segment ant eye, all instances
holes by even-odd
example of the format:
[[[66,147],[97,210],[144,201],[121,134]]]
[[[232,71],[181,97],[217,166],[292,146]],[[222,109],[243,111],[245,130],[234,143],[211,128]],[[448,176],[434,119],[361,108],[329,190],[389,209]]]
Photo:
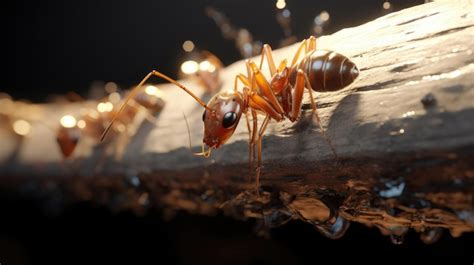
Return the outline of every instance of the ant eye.
[[[235,124],[236,120],[237,120],[237,116],[235,112],[228,112],[224,115],[222,125],[224,128],[228,128]]]
[[[204,110],[202,117],[203,122],[204,121],[206,116],[206,110]]]

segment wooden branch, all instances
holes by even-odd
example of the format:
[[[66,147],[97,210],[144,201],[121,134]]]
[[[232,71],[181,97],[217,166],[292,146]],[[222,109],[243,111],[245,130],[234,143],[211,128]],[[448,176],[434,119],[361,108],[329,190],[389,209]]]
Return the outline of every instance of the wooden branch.
[[[103,145],[92,139],[82,139],[70,160],[63,161],[53,133],[48,127],[54,127],[64,113],[78,113],[80,108],[91,106],[91,102],[66,105],[19,105],[16,115],[34,121],[31,136],[21,139],[3,130],[0,154],[2,183],[17,183],[20,175],[39,182],[54,177],[70,195],[71,200],[92,199],[110,204],[115,193],[128,197],[125,207],[141,209],[150,203],[170,209],[182,209],[203,214],[221,211],[237,218],[259,217],[270,227],[298,218],[316,225],[323,234],[335,238],[342,233],[333,222],[347,220],[376,226],[396,240],[410,227],[426,234],[440,231],[427,229],[448,228],[454,236],[474,229],[474,211],[472,198],[474,194],[474,77],[474,5],[469,0],[453,3],[433,2],[393,13],[360,26],[346,29],[318,39],[318,49],[330,49],[346,55],[357,64],[362,73],[350,88],[334,93],[315,93],[323,125],[340,158],[335,160],[330,149],[311,117],[307,94],[302,119],[296,123],[287,122],[271,123],[263,142],[262,196],[256,196],[254,182],[249,180],[247,149],[248,134],[243,120],[230,141],[207,160],[189,153],[186,127],[182,114],[186,112],[194,143],[200,143],[202,136],[202,108],[182,91],[168,84],[158,86],[164,91],[165,108],[156,116],[156,124],[139,117],[129,126],[134,135],[115,137]],[[225,68],[221,73],[224,89],[232,88],[235,74],[245,71],[244,61],[239,61]],[[293,57],[297,44],[274,51],[276,61]],[[210,99],[193,79],[182,82],[205,100]],[[107,200],[95,193],[96,189],[107,190]]]

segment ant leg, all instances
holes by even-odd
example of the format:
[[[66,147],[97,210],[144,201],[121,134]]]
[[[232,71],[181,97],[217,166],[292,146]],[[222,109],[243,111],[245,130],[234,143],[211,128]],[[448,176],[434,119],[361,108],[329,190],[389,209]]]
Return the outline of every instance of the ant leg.
[[[252,116],[253,127],[252,134],[252,147],[255,148],[255,143],[257,135],[258,127],[258,121],[257,112],[253,109],[251,110]],[[256,154],[254,150],[253,151],[253,160],[257,159],[256,158]]]
[[[306,86],[309,92],[311,105],[312,106],[313,114],[316,118],[319,126],[320,127],[320,131],[323,137],[327,142],[336,160],[338,160],[338,157],[335,149],[329,137],[325,134],[325,130],[323,129],[322,125],[317,109],[317,105],[314,99],[311,85],[308,78],[306,74],[304,74],[304,75]]]
[[[290,66],[292,68],[296,63],[299,58],[300,55],[303,49],[305,49],[305,53],[307,49],[307,41],[305,38],[300,44],[300,45],[297,50],[294,56]]]
[[[280,73],[286,68],[287,64],[287,59],[283,59],[280,63],[279,68],[278,66],[277,72]]]
[[[252,168],[254,159],[254,146],[255,136],[254,132],[256,131],[255,125],[253,132],[250,125],[248,112],[246,112],[245,115],[247,128],[249,133],[249,150],[248,148],[249,156],[249,172],[248,179],[250,182],[252,172]]]
[[[290,116],[292,121],[298,119],[301,112],[301,108],[304,89],[305,85],[308,90],[310,95],[310,99],[313,112],[313,114],[316,118],[319,126],[320,127],[320,131],[323,137],[327,142],[335,158],[338,159],[335,149],[330,139],[326,136],[325,131],[322,126],[322,124],[317,110],[317,106],[313,96],[311,85],[307,76],[301,69],[298,70],[296,79],[295,86],[292,96],[291,110],[291,114]]]
[[[251,92],[257,92],[258,94],[256,79],[255,81],[255,76],[253,73],[250,64],[251,62],[252,61],[247,59],[245,62],[246,67],[248,75],[246,79],[250,81],[250,85],[249,87]]]
[[[304,54],[306,54],[315,50],[316,48],[316,38],[313,36],[309,37],[309,38],[302,41],[295,54],[292,61],[291,66],[292,67],[295,65],[304,49]]]
[[[183,85],[175,80],[159,72],[160,71],[153,70],[143,78],[141,82],[133,89],[122,104],[119,110],[114,116],[109,124],[104,131],[100,139],[101,143],[103,141],[110,130],[112,126],[115,121],[127,106],[129,101],[136,96],[143,86],[147,80],[153,76],[157,76],[181,88],[191,96],[201,105],[208,110],[212,111],[204,102],[187,88]]]
[[[253,84],[254,82],[254,80],[250,65],[250,60],[247,59],[245,62],[245,64],[247,72],[247,79],[251,81],[250,83]],[[251,87],[253,86],[248,86]]]
[[[234,91],[237,91],[238,81],[239,79],[245,86],[250,87],[250,83],[248,79],[244,75],[239,73],[239,74],[235,76],[234,85]]]
[[[283,109],[281,105],[278,101],[273,91],[270,86],[270,85],[266,79],[257,67],[255,63],[249,60],[249,64],[255,77],[258,86],[261,90],[264,96],[268,99],[271,104],[277,111],[277,112],[281,114],[284,113]]]
[[[260,178],[260,173],[262,162],[262,141],[263,135],[269,122],[271,118],[269,115],[266,115],[266,116],[261,126],[259,131],[257,140],[258,150],[258,156],[256,172],[256,184],[257,194],[259,194]]]
[[[294,89],[292,96],[291,109],[291,114],[290,116],[292,121],[293,121],[297,120],[300,115],[301,111],[302,102],[304,89],[305,81],[305,77],[304,73],[300,68],[297,72],[297,74]]]
[[[256,96],[253,92],[249,92],[249,89],[245,88],[243,91],[245,98],[247,98],[249,106],[249,109],[251,113],[252,117],[253,129],[251,130],[251,134],[249,148],[249,154],[252,158],[248,157],[250,161],[255,161],[256,157],[254,156],[256,155],[255,150],[255,141],[257,136],[258,126],[258,121],[256,109],[261,109],[259,105],[255,104],[251,99],[252,96]],[[249,168],[250,169],[249,178],[252,171],[251,164]],[[247,114],[246,112],[246,117],[248,121],[248,119]],[[248,128],[251,128],[250,127],[248,124]],[[250,129],[249,129],[249,133],[250,133]]]
[[[307,39],[308,41],[306,53],[311,52],[315,50],[316,50],[316,38],[313,36],[311,36]]]
[[[276,66],[273,59],[272,52],[270,45],[266,44],[263,46],[259,68],[261,71],[262,69],[264,58],[266,55],[267,62],[269,67],[270,73],[272,77],[275,75],[276,71]]]
[[[260,96],[254,93],[249,95],[249,105],[253,108],[255,108],[264,112],[275,120],[280,121],[283,119],[282,115],[276,111],[273,107],[267,100]]]
[[[145,118],[149,123],[154,124],[156,123],[157,119],[151,114],[150,113],[146,108],[137,104],[137,103],[133,101],[128,103],[128,106],[137,110],[137,111],[142,109],[146,110]]]

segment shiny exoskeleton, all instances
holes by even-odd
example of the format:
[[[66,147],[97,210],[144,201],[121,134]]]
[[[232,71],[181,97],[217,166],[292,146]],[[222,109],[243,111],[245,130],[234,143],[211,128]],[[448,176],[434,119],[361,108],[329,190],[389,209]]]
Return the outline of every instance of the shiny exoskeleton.
[[[321,50],[315,50],[308,54],[294,67],[292,69],[290,80],[294,80],[296,76],[297,70],[301,69],[305,73],[307,74],[312,89],[318,92],[326,92],[339,90],[351,84],[357,77],[359,73],[358,69],[353,62],[343,55],[333,51]]]
[[[302,101],[305,87],[309,92],[312,109],[324,136],[324,131],[321,125],[312,91],[325,92],[339,90],[349,85],[357,78],[359,71],[355,64],[343,55],[332,51],[316,50],[316,41],[315,37],[310,37],[300,44],[290,65],[284,59],[277,68],[274,62],[270,45],[264,45],[259,67],[251,60],[246,60],[247,75],[241,74],[236,75],[233,90],[225,90],[218,93],[206,104],[183,85],[158,71],[151,71],[130,94],[113,120],[102,136],[104,138],[116,117],[125,107],[129,99],[134,97],[141,87],[153,75],[164,79],[183,89],[205,108],[203,115],[204,129],[204,136],[201,153],[195,154],[208,157],[213,149],[219,148],[232,136],[242,116],[246,117],[249,134],[249,166],[253,166],[253,161],[257,158],[256,181],[258,188],[261,163],[262,138],[271,118],[278,122],[287,119],[293,122],[297,120],[301,113]],[[265,57],[269,68],[271,79],[267,80],[262,72],[262,67]],[[258,113],[266,115],[263,121],[258,128]],[[238,85],[240,80],[244,87],[240,90]],[[334,149],[326,137],[331,148],[335,154]],[[300,61],[298,58],[304,53]]]

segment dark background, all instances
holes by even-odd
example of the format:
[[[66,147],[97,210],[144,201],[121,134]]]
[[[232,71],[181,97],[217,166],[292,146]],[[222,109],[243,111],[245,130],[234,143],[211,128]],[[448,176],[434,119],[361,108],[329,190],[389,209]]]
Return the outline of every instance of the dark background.
[[[98,263],[209,264],[314,264],[328,258],[330,263],[342,260],[349,262],[373,260],[383,263],[400,259],[407,263],[416,257],[425,261],[449,256],[451,261],[461,259],[467,264],[473,263],[474,236],[470,234],[454,240],[446,232],[439,242],[433,245],[426,245],[419,240],[416,233],[410,231],[404,244],[395,246],[376,229],[353,224],[344,238],[335,241],[324,238],[309,225],[302,222],[293,222],[271,232],[271,239],[264,239],[256,235],[254,222],[235,221],[224,217],[202,217],[181,213],[170,221],[164,221],[159,210],[152,210],[142,218],[128,212],[113,213],[107,208],[88,203],[75,204],[52,216],[44,212],[41,202],[31,198],[16,198],[3,194],[0,198],[0,264],[83,264]],[[2,50],[0,89],[17,98],[24,98],[37,102],[44,101],[49,94],[74,91],[84,96],[94,80],[113,81],[124,87],[134,84],[153,68],[175,76],[183,55],[181,47],[183,41],[190,39],[200,48],[212,51],[228,64],[241,58],[232,41],[224,41],[215,23],[204,15],[204,7],[211,5],[223,11],[235,26],[248,28],[257,39],[275,46],[284,35],[275,18],[275,1],[240,0],[236,1],[150,1],[32,1],[18,0],[1,8]],[[327,33],[366,22],[383,14],[382,1],[370,0],[348,1],[288,1],[287,6],[292,12],[294,31],[299,39],[308,37],[314,16],[324,9],[331,14],[331,23],[326,29]],[[391,1],[395,11],[424,1]]]
[[[202,1],[184,0],[163,1],[153,0],[131,1],[100,1],[90,0],[74,1],[52,0],[45,1],[17,0],[2,4],[1,13],[2,50],[0,91],[5,91],[17,98],[23,98],[35,101],[44,101],[50,93],[64,94],[68,91],[74,91],[85,96],[93,80],[114,81],[125,87],[136,83],[153,68],[175,77],[184,53],[180,45],[186,40],[192,40],[199,48],[209,50],[221,58],[225,64],[229,64],[241,58],[233,43],[223,39],[217,26],[204,12],[205,6],[214,6],[226,14],[235,26],[249,29],[256,39],[274,46],[283,38],[283,33],[275,18],[275,0],[264,1],[246,0],[232,1],[206,0]],[[340,0],[326,1],[304,0],[295,1],[287,0],[287,6],[292,12],[293,31],[299,40],[309,36],[314,17],[324,9],[330,13],[330,23],[326,30],[328,34],[345,27],[355,26],[380,16],[384,13],[381,0]],[[422,3],[422,0],[399,0],[392,1],[393,11]]]
[[[409,231],[402,245],[393,245],[388,236],[382,236],[377,228],[368,228],[360,224],[352,223],[344,237],[337,240],[328,239],[319,234],[311,225],[300,221],[293,221],[281,227],[271,230],[269,239],[257,236],[255,220],[239,221],[220,216],[210,217],[192,215],[180,212],[168,222],[164,220],[160,211],[156,209],[150,209],[144,217],[139,217],[128,211],[113,213],[108,208],[92,203],[79,203],[71,205],[51,215],[51,205],[45,207],[45,201],[37,200],[5,200],[1,195],[0,206],[2,210],[0,234],[0,263],[5,264],[209,264],[241,265],[246,264],[339,264],[365,264],[371,261],[377,264],[411,264],[415,262],[422,264],[472,264],[474,239],[473,233],[454,239],[445,230],[441,239],[435,244],[427,245],[420,241],[419,236],[415,231]]]

